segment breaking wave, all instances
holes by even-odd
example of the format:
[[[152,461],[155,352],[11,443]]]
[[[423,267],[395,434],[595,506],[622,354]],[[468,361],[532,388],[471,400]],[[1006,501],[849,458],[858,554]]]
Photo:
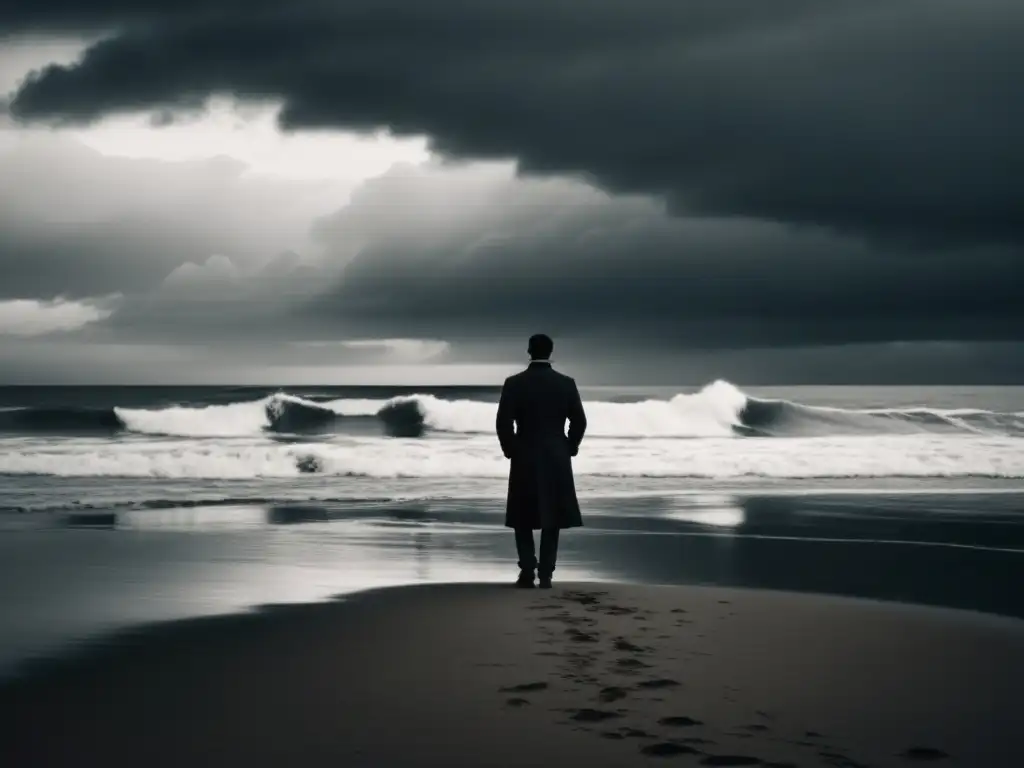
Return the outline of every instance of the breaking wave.
[[[508,466],[489,434],[446,439],[401,441],[360,437],[343,441],[269,441],[260,437],[219,440],[178,439],[102,441],[72,439],[28,445],[0,446],[0,473],[76,477],[192,478],[231,480],[317,476],[336,478],[338,490],[346,488],[344,478],[418,478],[432,480],[459,478],[507,478]],[[1024,457],[1019,438],[970,435],[952,437],[932,434],[859,437],[813,437],[785,440],[690,439],[656,438],[641,440],[595,436],[573,462],[577,476],[676,478],[739,480],[762,478],[1024,478]]]
[[[93,408],[71,407],[19,408],[0,411],[0,433],[81,435],[127,433],[172,437],[239,437],[266,434],[292,435],[339,434],[417,438],[431,433],[490,434],[494,430],[495,403],[472,400],[447,400],[420,393],[383,400],[349,399],[315,401],[281,392],[259,400],[213,405],[182,405],[160,408]],[[586,403],[589,436],[631,438],[769,437],[815,437],[845,435],[966,434],[1024,436],[1024,414],[970,409],[946,410],[929,408],[856,410],[811,406],[787,401],[752,398],[726,381],[717,381],[694,393],[680,394],[670,399],[623,403],[595,401]]]

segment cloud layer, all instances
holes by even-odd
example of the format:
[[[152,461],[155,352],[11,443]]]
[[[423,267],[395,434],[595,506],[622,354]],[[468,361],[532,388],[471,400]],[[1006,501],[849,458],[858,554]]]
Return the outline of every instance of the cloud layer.
[[[153,289],[173,270],[186,261],[202,261],[219,252],[243,264],[262,263],[286,249],[307,246],[310,220],[334,208],[346,192],[345,185],[275,180],[250,176],[242,164],[227,158],[172,163],[149,159],[107,157],[61,134],[0,128],[0,194],[0,298],[50,298],[59,294],[80,297],[117,291],[135,292]]]
[[[461,0],[300,0],[287,4],[234,0],[42,0],[0,6],[0,33],[91,36],[80,59],[43,67],[22,82],[8,104],[15,124],[0,126],[0,301],[26,360],[47,371],[31,344],[50,344],[44,327],[95,345],[137,350],[150,343],[222,350],[207,357],[310,366],[330,363],[498,362],[519,353],[524,336],[543,329],[590,360],[644,360],[646,374],[684,352],[703,373],[776,374],[787,365],[820,376],[839,371],[844,346],[885,372],[988,370],[1019,376],[1024,314],[1018,286],[1024,283],[1024,108],[1017,74],[1024,70],[1024,6],[1016,0],[633,0],[497,0],[470,4]],[[106,157],[42,126],[89,123],[136,109],[164,124],[201,112],[209,98],[278,104],[283,128],[376,131],[427,138],[441,162],[397,166],[351,191],[351,185],[259,178],[229,158],[176,162]],[[92,298],[123,293],[116,306]]]
[[[128,2],[100,0],[85,8],[60,0],[40,0],[29,8],[9,4],[0,15],[0,30],[116,29],[89,49],[78,64],[48,67],[25,82],[11,106],[24,119],[89,120],[118,110],[187,107],[213,92],[282,100],[286,127],[377,128],[430,136],[437,151],[466,158],[516,158],[524,171],[584,175],[611,190],[665,195],[678,209],[715,216],[744,216],[931,242],[1021,243],[1024,232],[1017,210],[1024,182],[1024,114],[1017,75],[1024,67],[1024,6],[1015,0],[788,0],[770,3],[748,0],[597,2],[414,0],[301,0],[286,5],[218,0]]]
[[[110,317],[113,313],[119,296],[114,296],[90,301],[73,301],[60,298],[49,301],[43,301],[27,299],[0,301],[0,336],[27,337],[37,337],[56,333],[76,331],[88,325]]]
[[[751,219],[671,216],[652,199],[605,195],[579,182],[516,179],[508,166],[426,167],[401,167],[360,187],[347,207],[319,223],[317,233],[342,269],[334,289],[311,302],[310,314],[338,318],[341,325],[395,335],[412,326],[450,340],[524,335],[540,328],[575,337],[598,336],[627,344],[674,345],[679,348],[833,344],[912,340],[1003,340],[1020,338],[1024,315],[1017,288],[1022,278],[1019,252],[1007,246],[957,246],[920,251],[897,244],[883,245],[825,230]]]

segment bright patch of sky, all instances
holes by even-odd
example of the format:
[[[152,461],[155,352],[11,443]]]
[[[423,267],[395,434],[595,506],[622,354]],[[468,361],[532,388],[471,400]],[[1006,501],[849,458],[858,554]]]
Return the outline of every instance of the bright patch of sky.
[[[309,132],[281,133],[276,121],[279,105],[242,105],[232,100],[222,98],[211,100],[202,116],[181,116],[168,125],[154,126],[150,116],[138,114],[110,117],[87,129],[70,132],[82,142],[106,155],[179,161],[229,156],[246,164],[250,173],[300,180],[360,180],[380,175],[397,162],[419,164],[429,159],[426,139],[397,139],[382,132],[370,135],[335,132]]]
[[[181,161],[223,157],[233,158],[247,165],[249,173],[295,180],[359,181],[379,175],[396,163],[420,164],[430,159],[426,138],[395,138],[383,130],[369,135],[329,131],[282,132],[276,125],[280,104],[242,104],[230,97],[211,99],[201,114],[170,114],[167,121],[148,113],[125,114],[108,117],[89,127],[58,129],[107,156]],[[87,44],[81,40],[22,38],[0,42],[0,94],[11,94],[29,73],[50,64],[68,64],[78,59]],[[7,125],[7,130],[17,132],[29,129]]]
[[[43,336],[48,334],[78,330],[89,324],[108,318],[113,312],[118,296],[109,296],[95,302],[69,300],[59,297],[49,302],[35,299],[20,299],[0,301],[0,336],[29,337]]]

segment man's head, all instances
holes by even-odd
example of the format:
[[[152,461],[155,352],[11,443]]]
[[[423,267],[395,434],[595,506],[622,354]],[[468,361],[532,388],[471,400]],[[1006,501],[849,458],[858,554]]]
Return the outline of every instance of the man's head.
[[[553,342],[551,338],[544,334],[537,334],[530,337],[528,344],[528,352],[532,360],[548,360],[551,356],[553,349]]]

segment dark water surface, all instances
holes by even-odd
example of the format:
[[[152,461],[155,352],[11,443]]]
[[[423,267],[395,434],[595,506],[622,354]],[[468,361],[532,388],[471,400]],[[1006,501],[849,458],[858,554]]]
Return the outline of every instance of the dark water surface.
[[[515,575],[512,533],[501,526],[501,502],[492,498],[366,503],[227,504],[159,509],[101,509],[17,516],[0,534],[0,673],[11,673],[21,659],[58,653],[110,630],[148,622],[236,611],[266,604],[315,601],[343,593],[387,585],[460,581],[510,581]],[[564,533],[556,579],[664,584],[708,584],[816,592],[974,610],[1024,618],[1024,493],[866,493],[837,494],[689,493],[587,500],[585,528]]]

